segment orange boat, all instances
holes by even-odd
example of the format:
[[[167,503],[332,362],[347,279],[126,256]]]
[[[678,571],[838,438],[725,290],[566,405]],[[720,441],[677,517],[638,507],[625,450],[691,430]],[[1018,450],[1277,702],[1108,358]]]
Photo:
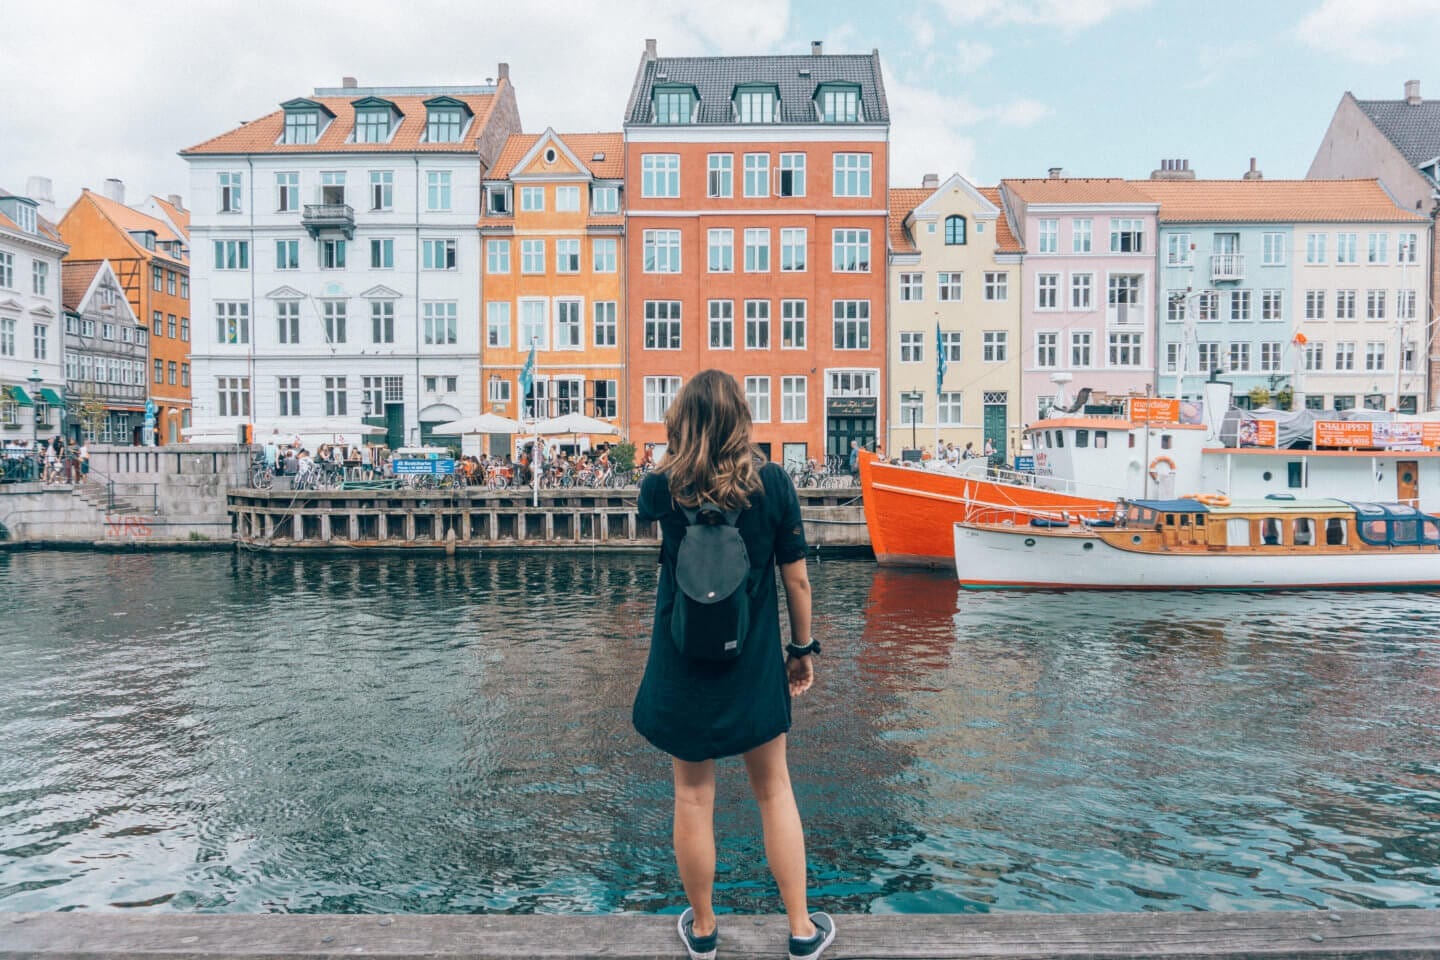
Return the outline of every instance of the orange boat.
[[[1027,524],[1110,518],[1115,510],[1115,500],[1081,497],[987,476],[983,460],[966,461],[973,473],[895,465],[883,461],[870,452],[862,451],[858,459],[864,510],[873,552],[880,564],[954,569],[954,522]]]

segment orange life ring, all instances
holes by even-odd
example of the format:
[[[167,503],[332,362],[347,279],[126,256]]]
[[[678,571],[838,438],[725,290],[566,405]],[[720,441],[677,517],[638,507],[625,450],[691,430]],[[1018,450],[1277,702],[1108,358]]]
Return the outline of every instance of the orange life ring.
[[[1176,465],[1174,460],[1167,456],[1161,455],[1152,460],[1149,465],[1148,473],[1151,480],[1158,482],[1159,478],[1156,468],[1162,464],[1167,464],[1173,474],[1176,470]]]
[[[1229,497],[1223,494],[1197,494],[1192,496],[1196,501],[1206,506],[1223,507],[1227,507],[1231,505],[1231,501]]]

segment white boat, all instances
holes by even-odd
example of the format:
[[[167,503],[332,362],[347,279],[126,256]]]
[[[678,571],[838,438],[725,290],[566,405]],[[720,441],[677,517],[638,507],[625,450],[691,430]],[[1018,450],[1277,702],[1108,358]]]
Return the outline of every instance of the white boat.
[[[961,584],[967,588],[1159,590],[1224,589],[1323,589],[1440,587],[1440,520],[1405,504],[1281,499],[1235,502],[1219,496],[1196,499],[1127,501],[1119,505],[1113,525],[1019,525],[955,522],[954,527],[956,571]]]

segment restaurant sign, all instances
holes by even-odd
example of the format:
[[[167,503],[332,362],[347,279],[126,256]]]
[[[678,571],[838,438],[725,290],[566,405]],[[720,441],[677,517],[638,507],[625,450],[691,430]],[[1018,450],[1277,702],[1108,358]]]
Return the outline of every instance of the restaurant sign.
[[[1135,422],[1166,423],[1178,423],[1180,419],[1180,400],[1172,398],[1148,397],[1134,397],[1129,400],[1129,419]]]
[[[455,463],[454,459],[413,459],[393,458],[389,461],[396,476],[437,474],[442,475],[450,475],[454,473]]]
[[[876,398],[851,397],[829,398],[827,406],[828,415],[833,417],[854,416],[876,416],[878,407],[878,402]]]

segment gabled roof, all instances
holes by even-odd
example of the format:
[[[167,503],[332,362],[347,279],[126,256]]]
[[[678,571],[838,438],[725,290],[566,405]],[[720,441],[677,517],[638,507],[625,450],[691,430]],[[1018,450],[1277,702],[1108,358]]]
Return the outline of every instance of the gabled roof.
[[[107,261],[71,261],[65,263],[62,271],[61,300],[63,307],[77,313],[96,276]]]
[[[166,199],[152,194],[151,199],[163,212],[173,226],[182,231],[184,241],[188,244],[188,238],[190,219],[190,210],[177,207]]]
[[[1134,181],[1134,187],[1160,205],[1159,220],[1163,223],[1236,223],[1251,222],[1290,223],[1406,221],[1427,223],[1427,217],[1400,208],[1376,179],[1330,180],[1156,180]]]
[[[1010,213],[1003,201],[1001,190],[997,187],[982,187],[977,190],[1001,211],[996,221],[996,239],[997,253],[1024,253],[1024,248],[1014,233],[1010,218]]]
[[[1055,178],[1007,179],[1001,183],[1026,204],[1125,204],[1148,205],[1154,202],[1138,190],[1132,182],[1117,178]]]
[[[149,215],[85,188],[75,204],[90,203],[100,216],[114,226],[118,235],[142,258],[154,258],[181,265],[185,264],[185,260],[159,249],[150,250],[133,237],[132,232],[155,232],[157,242],[179,242],[188,245],[188,240],[178,235],[171,226],[163,220]]]
[[[813,100],[819,85],[832,82],[854,83],[860,87],[862,118],[866,124],[888,124],[890,119],[878,51],[865,55],[809,55],[687,57],[647,58],[641,61],[625,115],[626,124],[648,124],[654,122],[652,90],[657,85],[689,85],[695,87],[700,101],[696,124],[735,124],[731,96],[737,85],[774,84],[780,92],[777,122],[788,124],[819,124]]]
[[[1357,100],[1356,104],[1386,138],[1390,140],[1412,166],[1419,166],[1440,158],[1440,100],[1423,100],[1414,106],[1405,100]]]
[[[38,237],[43,240],[63,245],[63,240],[56,225],[36,214]],[[25,232],[2,212],[0,212],[0,229],[12,231],[21,236],[36,236]],[[0,188],[0,198],[5,198],[21,196]]]
[[[624,177],[623,133],[579,133],[559,134],[548,130],[543,134],[511,134],[501,151],[492,171],[486,176],[487,180],[504,179],[510,176],[545,136],[551,137],[568,149],[578,163],[596,179],[620,179]],[[602,161],[593,159],[596,154],[604,154]]]
[[[893,188],[889,191],[888,214],[888,231],[891,250],[898,253],[909,253],[918,252],[912,236],[904,224],[907,217],[935,194],[939,188]],[[998,187],[982,187],[975,190],[988,202],[999,210],[995,222],[995,245],[997,253],[1022,253],[1024,249],[1014,234]]]
[[[453,95],[471,110],[476,119],[470,126],[464,141],[456,143],[422,143],[426,122],[426,101],[434,99],[434,92],[386,97],[405,118],[388,143],[350,143],[355,121],[355,103],[361,97],[321,96],[312,100],[336,116],[313,144],[280,144],[284,128],[284,110],[279,110],[179,152],[182,156],[212,154],[296,153],[467,152],[476,150],[498,95],[498,84],[485,93],[466,92]]]

